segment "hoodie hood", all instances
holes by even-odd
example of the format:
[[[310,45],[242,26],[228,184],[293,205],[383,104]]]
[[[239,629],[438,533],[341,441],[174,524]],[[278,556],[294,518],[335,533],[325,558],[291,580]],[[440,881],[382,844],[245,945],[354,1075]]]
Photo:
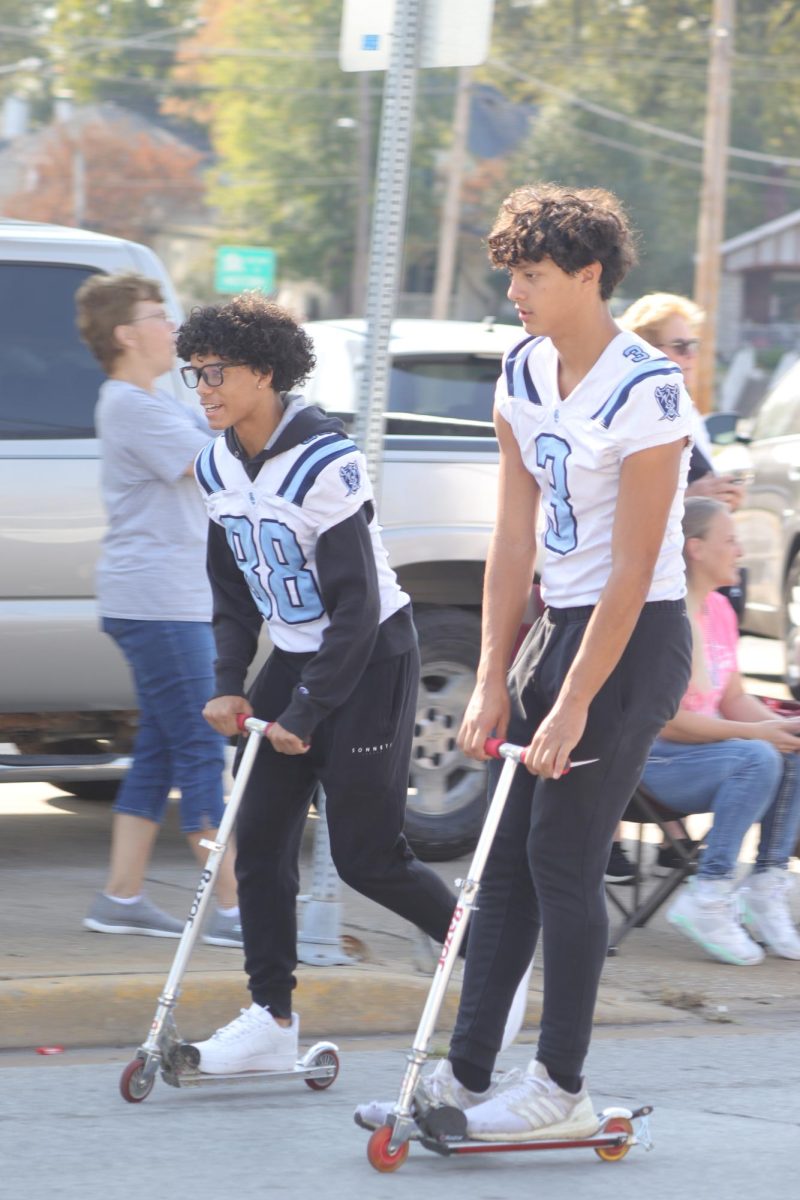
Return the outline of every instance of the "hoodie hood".
[[[232,426],[224,432],[226,444],[231,453],[245,464],[250,474],[250,468],[258,470],[264,462],[316,436],[334,432],[346,435],[345,427],[339,419],[329,415],[316,405],[309,404],[300,394],[288,394],[283,398],[285,407],[283,416],[264,449],[252,458],[248,458]]]

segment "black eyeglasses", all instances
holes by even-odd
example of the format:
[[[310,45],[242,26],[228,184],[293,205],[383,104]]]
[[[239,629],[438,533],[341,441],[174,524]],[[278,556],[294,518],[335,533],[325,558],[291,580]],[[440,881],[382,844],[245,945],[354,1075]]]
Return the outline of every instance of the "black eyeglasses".
[[[224,381],[224,371],[229,368],[245,364],[226,362],[218,362],[204,365],[201,369],[191,366],[184,366],[180,371],[185,384],[192,389],[197,388],[201,379],[210,387],[216,387],[222,385]]]
[[[658,348],[665,349],[670,349],[680,355],[692,355],[696,353],[699,346],[699,339],[675,339],[670,342],[659,345]]]

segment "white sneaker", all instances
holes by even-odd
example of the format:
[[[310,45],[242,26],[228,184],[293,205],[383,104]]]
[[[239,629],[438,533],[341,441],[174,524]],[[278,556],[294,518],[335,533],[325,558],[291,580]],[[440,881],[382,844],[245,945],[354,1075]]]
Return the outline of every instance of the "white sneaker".
[[[668,921],[701,946],[712,956],[725,963],[742,966],[756,964],[764,960],[764,952],[748,935],[740,922],[737,897],[731,880],[695,878],[682,888],[678,897],[666,913]]]
[[[199,1071],[211,1074],[226,1074],[260,1070],[289,1070],[295,1067],[298,1056],[299,1019],[297,1013],[293,1014],[291,1027],[284,1027],[278,1024],[266,1009],[254,1003],[249,1008],[240,1010],[240,1016],[215,1032],[210,1039],[194,1044],[200,1055]]]
[[[754,938],[763,943],[777,956],[800,961],[800,934],[792,919],[787,898],[792,887],[792,879],[788,871],[778,868],[771,868],[766,871],[750,875],[746,883],[740,890],[743,909],[743,919]]]
[[[466,1110],[468,1136],[481,1141],[522,1141],[552,1138],[580,1138],[592,1136],[599,1129],[599,1121],[585,1086],[576,1095],[565,1091],[553,1081],[542,1063],[534,1060],[518,1084],[501,1090],[492,1098]]]
[[[451,1063],[448,1059],[441,1059],[430,1072],[419,1080],[415,1094],[427,1105],[453,1107],[464,1111],[471,1106],[479,1104],[494,1094],[503,1081],[493,1082],[488,1090],[482,1093],[474,1093],[463,1086],[453,1075]],[[355,1122],[365,1128],[378,1128],[386,1124],[389,1116],[394,1111],[395,1101],[375,1101],[357,1106],[354,1115]]]

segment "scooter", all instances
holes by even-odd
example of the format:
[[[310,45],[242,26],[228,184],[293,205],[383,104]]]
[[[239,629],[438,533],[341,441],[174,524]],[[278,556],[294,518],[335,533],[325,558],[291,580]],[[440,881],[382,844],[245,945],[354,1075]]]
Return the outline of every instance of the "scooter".
[[[238,719],[239,728],[248,734],[235,782],[215,840],[203,839],[200,843],[209,853],[163,990],[160,996],[148,1037],[122,1072],[119,1085],[122,1098],[131,1103],[140,1103],[151,1093],[159,1071],[164,1082],[173,1087],[202,1086],[221,1083],[242,1084],[301,1079],[313,1090],[324,1090],[333,1084],[339,1072],[338,1046],[328,1041],[317,1042],[287,1071],[251,1071],[227,1075],[207,1074],[199,1070],[200,1054],[195,1046],[180,1039],[174,1017],[182,980],[203,925],[220,867],[261,741],[271,723],[242,715]]]
[[[417,1096],[417,1086],[428,1055],[428,1048],[456,959],[477,900],[482,875],[506,803],[517,766],[524,763],[528,749],[491,737],[483,747],[489,756],[505,760],[466,879],[461,882],[459,895],[407,1062],[397,1102],[383,1125],[372,1130],[367,1149],[368,1163],[381,1173],[396,1171],[406,1161],[412,1139],[426,1149],[444,1156],[520,1151],[590,1148],[604,1161],[619,1161],[636,1143],[648,1150],[652,1147],[648,1119],[653,1107],[647,1105],[634,1110],[623,1107],[609,1107],[598,1115],[598,1130],[590,1136],[578,1138],[555,1138],[524,1141],[490,1142],[470,1140],[466,1133],[466,1118],[461,1110],[445,1106],[426,1106]],[[597,759],[570,762],[565,771],[594,763]]]

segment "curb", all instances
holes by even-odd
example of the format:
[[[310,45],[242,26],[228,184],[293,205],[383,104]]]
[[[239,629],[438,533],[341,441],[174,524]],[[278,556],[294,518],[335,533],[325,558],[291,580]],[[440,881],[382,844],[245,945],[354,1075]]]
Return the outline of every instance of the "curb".
[[[50,1045],[77,1047],[141,1044],[146,1037],[164,982],[163,974],[64,976],[0,982],[0,1024],[3,1050]],[[301,1018],[301,1038],[312,1038],[411,1033],[416,1029],[430,985],[428,977],[357,967],[299,968],[295,1004]],[[199,1040],[230,1020],[251,1001],[242,974],[227,972],[193,972],[185,978],[176,1015],[181,1035],[187,1040]],[[651,1002],[601,992],[595,1015],[595,1025],[642,1025],[685,1020],[689,1014]],[[440,1024],[448,1029],[455,1019],[458,995],[454,987],[445,999]],[[536,1027],[541,1016],[541,994],[534,991],[529,996],[525,1024]]]

